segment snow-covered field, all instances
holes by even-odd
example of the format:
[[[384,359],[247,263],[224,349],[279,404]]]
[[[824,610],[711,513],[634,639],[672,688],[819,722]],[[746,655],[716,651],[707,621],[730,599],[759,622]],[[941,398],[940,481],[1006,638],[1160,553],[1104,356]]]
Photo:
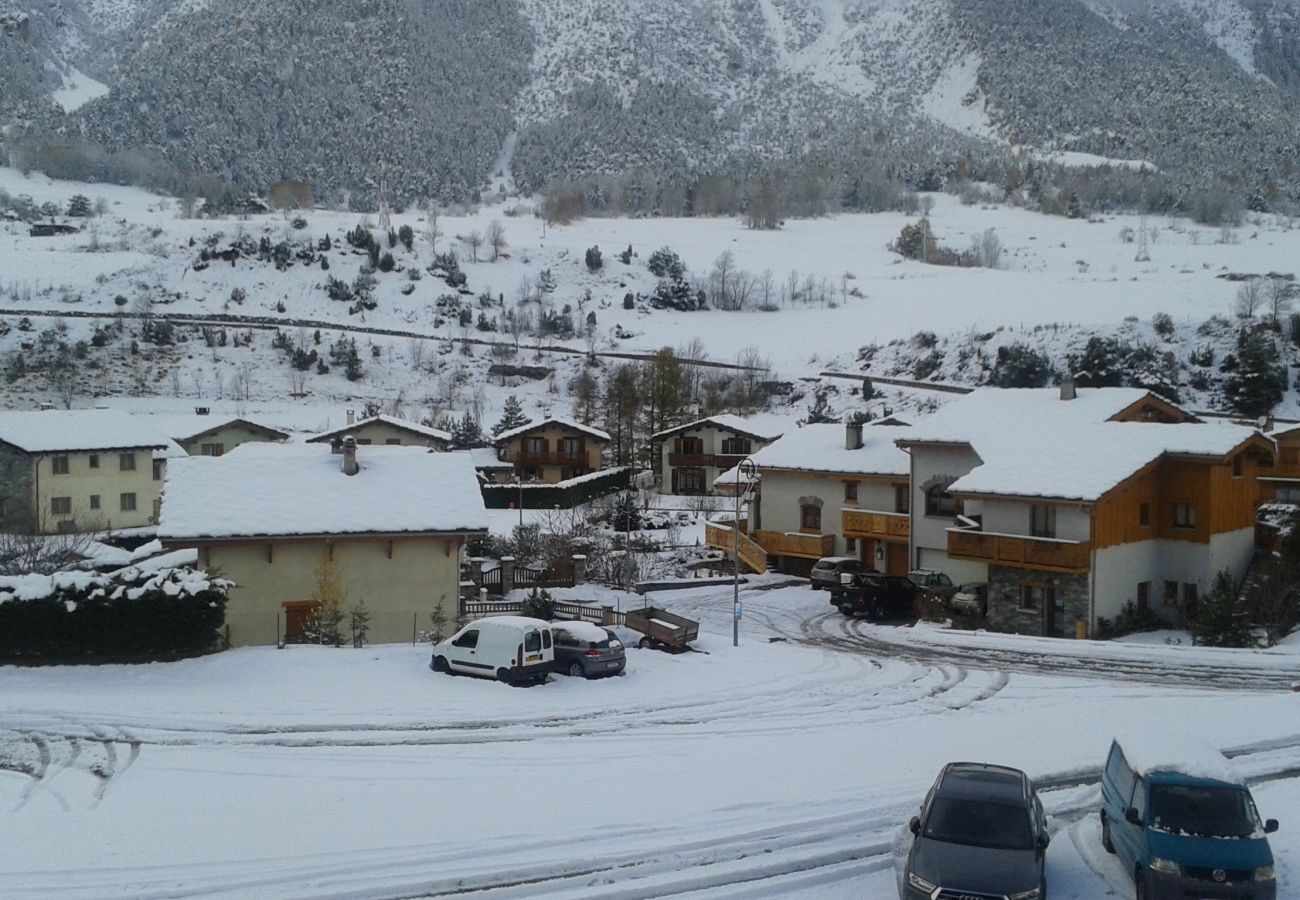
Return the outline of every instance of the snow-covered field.
[[[439,219],[439,251],[454,249],[461,259],[477,324],[478,294],[492,294],[514,309],[524,285],[549,269],[556,287],[539,303],[524,304],[531,316],[545,305],[557,312],[568,306],[580,326],[595,312],[595,350],[648,353],[699,337],[712,361],[733,362],[748,349],[767,359],[778,377],[792,380],[825,370],[858,371],[857,350],[929,331],[956,337],[1005,329],[988,347],[1019,339],[1063,354],[1090,332],[1114,333],[1128,317],[1145,324],[1159,311],[1173,316],[1182,352],[1196,348],[1195,326],[1212,315],[1230,316],[1238,283],[1219,277],[1232,273],[1292,273],[1300,253],[1300,230],[1284,217],[1254,216],[1240,228],[1222,231],[1179,220],[1148,219],[1150,262],[1135,262],[1135,244],[1121,238],[1144,224],[1137,216],[1109,216],[1093,221],[1049,217],[1011,207],[963,206],[954,196],[935,194],[930,218],[940,243],[962,250],[984,229],[994,228],[1005,250],[997,270],[942,268],[904,261],[886,247],[913,217],[889,213],[788,221],[777,231],[750,231],[735,219],[590,219],[550,228],[515,200]],[[210,220],[180,218],[178,201],[131,188],[58,182],[0,167],[0,189],[64,206],[77,191],[104,200],[108,211],[76,236],[34,239],[19,222],[0,224],[0,314],[30,309],[62,315],[132,313],[144,296],[154,299],[154,313],[251,316],[390,329],[433,338],[422,364],[406,336],[360,335],[367,378],[350,384],[338,372],[307,377],[305,406],[351,397],[392,399],[400,393],[413,408],[446,391],[445,371],[461,366],[486,394],[476,400],[491,421],[505,393],[483,376],[489,359],[481,346],[469,358],[453,352],[446,339],[512,340],[509,335],[468,328],[435,307],[448,287],[430,274],[412,283],[407,274],[433,261],[423,214],[418,209],[392,215],[393,226],[410,225],[417,235],[413,250],[392,249],[399,271],[379,276],[376,309],[355,316],[323,292],[329,275],[351,282],[365,259],[341,241],[344,232],[375,216],[324,210],[306,212],[307,227],[297,230],[280,214]],[[220,396],[241,370],[248,402],[276,400],[289,394],[290,374],[285,355],[270,348],[271,334],[260,332],[251,347],[193,348],[159,358],[161,367],[130,382],[116,365],[105,375],[123,383],[98,386],[100,394],[151,393],[188,402]],[[759,278],[770,271],[772,312],[624,310],[624,293],[651,294],[657,280],[645,267],[650,254],[665,245],[680,253],[691,278],[705,279],[723,251],[734,253],[734,268]],[[331,238],[330,271],[298,262],[284,272],[253,258],[192,269],[203,242],[219,234],[218,249],[241,235],[272,241]],[[513,386],[531,412],[569,407],[566,385],[581,359],[537,352],[525,337],[517,361],[557,367],[557,381]],[[475,263],[463,237],[485,232],[494,219],[503,225],[508,246],[497,263],[483,247]],[[95,320],[65,319],[73,339],[88,337]],[[593,245],[603,250],[604,267],[589,273],[583,255]],[[793,273],[801,297],[813,286],[814,302],[784,300]],[[0,352],[32,337],[16,330],[0,338]],[[585,339],[575,338],[563,343],[577,352],[588,348]],[[247,293],[242,304],[228,300],[236,287]],[[630,246],[634,255],[627,265],[615,256]],[[1293,392],[1278,413],[1296,411]],[[1042,336],[1063,329],[1058,347]],[[39,398],[17,394],[10,403],[30,403]],[[289,336],[302,340],[296,325],[285,325]],[[503,310],[499,304],[486,310],[495,321]],[[95,391],[84,385],[82,403]]]
[[[1053,898],[1125,897],[1131,888],[1098,841],[1096,777],[1112,735],[1122,729],[1198,731],[1229,751],[1252,778],[1262,814],[1283,820],[1272,840],[1283,898],[1300,892],[1300,833],[1291,814],[1300,802],[1294,770],[1300,763],[1299,694],[1277,688],[1183,686],[1166,672],[1202,664],[1278,674],[1278,660],[1243,653],[1230,659],[1185,647],[1172,663],[1161,647],[1125,646],[1151,664],[1145,673],[1115,673],[1105,660],[1060,676],[985,660],[977,647],[960,656],[927,656],[936,632],[927,628],[899,652],[877,652],[852,636],[907,638],[904,631],[826,617],[826,596],[768,575],[745,589],[740,648],[730,643],[731,591],[718,587],[657,595],[655,601],[702,620],[701,652],[674,656],[630,648],[627,676],[593,683],[560,677],[529,690],[430,673],[424,647],[246,649],[174,664],[127,667],[0,668],[0,807],[6,809],[0,852],[0,897],[406,897],[468,893],[491,897],[893,897],[900,829],[943,763],[960,757],[1022,766],[1039,780],[1055,837],[1047,856]],[[1095,646],[1049,642],[1035,651]]]

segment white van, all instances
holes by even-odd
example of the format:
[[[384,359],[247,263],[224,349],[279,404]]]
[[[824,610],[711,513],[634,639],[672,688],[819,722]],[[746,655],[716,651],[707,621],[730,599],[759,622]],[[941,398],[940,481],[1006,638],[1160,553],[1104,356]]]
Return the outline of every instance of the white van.
[[[554,660],[553,636],[548,621],[520,616],[497,616],[474,620],[448,639],[434,645],[430,667],[436,672],[460,673],[495,679],[511,684],[546,681]]]

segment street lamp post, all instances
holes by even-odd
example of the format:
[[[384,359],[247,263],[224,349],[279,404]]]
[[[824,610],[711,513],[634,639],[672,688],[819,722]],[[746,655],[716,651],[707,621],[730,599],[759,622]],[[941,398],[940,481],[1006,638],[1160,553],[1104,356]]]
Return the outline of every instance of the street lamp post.
[[[737,479],[735,487],[735,514],[732,525],[733,529],[733,647],[738,647],[738,633],[741,610],[739,599],[739,578],[740,510],[743,501],[747,501],[753,492],[757,470],[756,465],[752,458],[746,457],[737,466]],[[741,487],[740,479],[745,479],[745,487]]]

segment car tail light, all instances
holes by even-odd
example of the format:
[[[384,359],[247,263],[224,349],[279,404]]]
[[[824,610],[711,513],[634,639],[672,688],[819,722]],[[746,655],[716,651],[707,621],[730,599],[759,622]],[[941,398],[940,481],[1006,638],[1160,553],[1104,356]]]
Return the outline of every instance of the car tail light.
[[[601,655],[601,651],[597,649],[591,649],[585,652],[585,656],[589,658],[599,658]]]

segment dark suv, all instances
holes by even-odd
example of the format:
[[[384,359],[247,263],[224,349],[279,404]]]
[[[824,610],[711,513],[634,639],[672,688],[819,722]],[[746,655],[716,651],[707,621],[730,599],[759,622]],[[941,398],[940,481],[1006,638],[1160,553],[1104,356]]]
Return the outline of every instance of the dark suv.
[[[894,616],[907,616],[912,614],[914,606],[915,586],[907,577],[883,575],[878,572],[863,572],[852,575],[848,582],[831,587],[831,603],[845,616],[864,616],[873,621],[878,621]]]
[[[910,819],[909,828],[915,836],[904,872],[904,897],[908,900],[1045,900],[1044,856],[1049,842],[1044,811],[1028,777],[1021,770],[979,763],[959,762],[946,765],[923,802],[919,815]]]

